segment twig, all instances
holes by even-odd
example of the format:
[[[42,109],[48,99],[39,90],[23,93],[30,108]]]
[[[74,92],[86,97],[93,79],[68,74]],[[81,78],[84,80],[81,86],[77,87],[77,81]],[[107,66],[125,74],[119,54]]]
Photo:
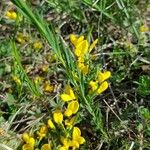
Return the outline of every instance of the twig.
[[[103,100],[105,103],[114,114],[118,119],[121,123],[122,121],[120,118],[114,111],[111,107],[112,106],[108,106],[110,105],[103,99]]]

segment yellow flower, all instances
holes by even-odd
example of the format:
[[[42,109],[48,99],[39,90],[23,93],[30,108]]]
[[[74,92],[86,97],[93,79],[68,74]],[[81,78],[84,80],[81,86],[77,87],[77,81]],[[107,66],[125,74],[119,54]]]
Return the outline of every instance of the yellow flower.
[[[76,99],[75,95],[72,89],[69,85],[66,85],[64,94],[62,94],[60,95],[61,99],[65,102],[69,101],[74,100]]]
[[[63,145],[64,146],[59,147],[63,150],[63,149],[66,150],[67,149],[68,150],[70,146],[71,141],[67,138],[63,137],[62,136],[60,140]]]
[[[22,147],[22,150],[34,150],[34,147],[33,147],[28,144],[24,144]]]
[[[143,25],[142,25],[139,30],[141,31],[139,32],[146,32],[150,31],[150,27]]]
[[[61,111],[58,110],[53,113],[53,118],[55,122],[55,123],[60,124],[62,124],[63,118],[63,113],[62,115]]]
[[[78,39],[77,36],[73,34],[70,35],[70,40],[75,47],[81,42],[84,40],[84,36],[80,36]]]
[[[53,92],[54,88],[53,85],[51,85],[49,81],[46,81],[43,86],[44,93],[45,92],[49,92],[49,93]]]
[[[13,81],[14,80],[16,84],[21,85],[21,80],[16,76],[12,76]]]
[[[76,117],[75,116],[70,119],[66,119],[65,121],[65,125],[71,127],[74,125]]]
[[[16,20],[17,16],[16,12],[14,11],[7,11],[6,13],[6,17],[12,20]]]
[[[41,130],[37,131],[37,134],[39,137],[41,141],[46,135],[47,133],[47,127],[48,126],[44,125],[39,129]]]
[[[87,74],[89,70],[89,66],[84,64],[85,63],[78,62],[78,65],[77,63],[78,68],[81,72],[82,73],[85,75]]]
[[[100,94],[104,92],[108,87],[108,82],[106,81],[104,81],[100,86],[97,91],[98,94]]]
[[[51,148],[50,144],[44,144],[43,146],[42,144],[41,150],[51,150]]]
[[[81,132],[79,128],[78,127],[74,127],[73,130],[72,138],[71,145],[73,148],[79,148],[80,144],[86,143],[85,142],[85,141],[84,137],[81,136]]]
[[[22,136],[22,138],[26,144],[23,145],[22,150],[34,150],[35,140],[34,138],[30,136],[26,133],[25,132]]]
[[[91,44],[89,48],[89,52],[93,51],[92,50],[96,45],[98,41],[98,39],[97,39],[95,40],[94,40],[92,44]]]
[[[68,106],[64,114],[65,116],[69,117],[74,114],[76,114],[79,108],[79,104],[78,101],[71,101],[68,105]]]
[[[23,133],[22,138],[26,143],[28,143],[30,136],[29,137],[28,133]]]
[[[90,87],[92,92],[93,92],[98,89],[98,82],[96,81],[90,81],[89,84]]]
[[[68,147],[62,146],[58,149],[61,150],[68,150]]]
[[[36,41],[33,45],[33,48],[37,50],[38,50],[42,48],[42,43],[40,41]]]
[[[55,125],[53,123],[51,119],[49,119],[47,123],[48,123],[48,125],[51,129],[55,129]]]
[[[80,56],[79,58],[78,56],[78,62],[83,63],[84,63],[84,56]]]
[[[101,72],[98,73],[98,79],[99,83],[101,83],[109,78],[110,78],[111,74],[111,72],[109,71],[104,71],[103,73]]]
[[[88,52],[88,49],[89,45],[87,40],[83,40],[83,41],[79,43],[76,47],[74,52],[76,53],[74,54],[78,57],[83,56]]]

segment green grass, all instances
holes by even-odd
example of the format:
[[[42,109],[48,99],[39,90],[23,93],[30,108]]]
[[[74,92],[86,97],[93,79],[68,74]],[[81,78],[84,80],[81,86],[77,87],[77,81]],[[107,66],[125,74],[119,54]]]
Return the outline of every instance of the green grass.
[[[43,124],[47,124],[47,120],[51,118],[54,123],[53,112],[58,109],[64,112],[67,108],[68,103],[61,101],[61,93],[65,93],[64,89],[66,84],[71,86],[80,105],[78,112],[74,116],[76,117],[74,126],[80,127],[81,135],[85,138],[86,142],[79,147],[83,150],[145,150],[150,148],[150,110],[149,108],[150,84],[149,74],[150,76],[149,61],[150,57],[148,44],[149,32],[140,32],[140,26],[147,23],[147,18],[146,14],[149,6],[143,2],[135,0],[131,1],[127,0],[102,0],[104,1],[80,0],[65,1],[57,0],[46,0],[41,2],[37,2],[17,0],[10,0],[14,4],[10,4],[4,1],[0,2],[0,34],[0,62],[0,149],[16,150],[20,150],[25,143],[21,138],[23,133],[28,132],[36,139],[35,148],[40,149],[44,143],[50,143],[54,150],[61,146],[60,136],[67,136],[67,138],[72,138],[72,129],[62,125],[54,124],[56,128],[56,132],[49,129],[45,138],[40,141],[37,137],[37,132]],[[84,63],[89,65],[89,73],[85,75],[81,73],[77,65],[78,59],[74,52],[74,48],[69,39],[69,34],[84,35],[90,44],[98,37],[98,43],[91,53],[87,53]],[[101,94],[93,93],[89,95],[89,82],[97,80],[96,75],[99,70],[108,70],[112,74],[109,80],[109,88]],[[6,10],[13,10],[17,12],[17,20],[8,19],[5,15]],[[36,49],[33,44],[39,40],[42,44],[42,48]],[[49,85],[53,86],[53,90],[49,92],[45,90],[47,80]],[[18,36],[21,32],[23,34],[24,42],[18,42]],[[36,85],[35,78],[41,76],[41,81]],[[14,80],[14,76],[20,80],[21,84]],[[43,66],[48,66],[46,72]]]

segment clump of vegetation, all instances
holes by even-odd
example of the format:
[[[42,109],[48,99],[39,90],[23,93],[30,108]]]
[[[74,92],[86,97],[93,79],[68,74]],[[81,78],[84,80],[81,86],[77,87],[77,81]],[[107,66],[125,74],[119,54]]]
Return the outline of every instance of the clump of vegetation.
[[[149,47],[148,43],[150,28],[147,15],[149,7],[144,1],[105,0],[101,1],[81,0],[63,1],[57,0],[33,1],[12,0],[0,2],[0,14],[1,12],[0,25],[1,38],[0,45],[0,92],[0,149],[13,150],[67,150],[71,149],[92,150],[138,150],[150,149],[150,115],[149,102],[150,90]]]

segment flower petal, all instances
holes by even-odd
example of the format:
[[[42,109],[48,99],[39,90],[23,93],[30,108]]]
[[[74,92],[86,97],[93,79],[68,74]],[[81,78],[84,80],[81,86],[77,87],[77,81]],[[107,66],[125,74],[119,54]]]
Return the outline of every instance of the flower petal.
[[[81,136],[81,132],[79,128],[78,127],[74,127],[73,129],[73,133],[72,136],[73,140],[79,139],[77,138]]]
[[[51,148],[50,144],[44,144],[41,148],[41,150],[51,150]]]
[[[53,114],[53,118],[56,123],[58,124],[62,124],[63,118],[63,113],[62,115],[61,111],[55,111]]]
[[[81,144],[85,143],[85,139],[81,136],[78,138],[78,143]]]
[[[104,71],[106,72],[101,73],[103,72],[99,72],[98,75],[98,81],[101,83],[109,78],[110,78],[111,74],[111,72],[109,71]]]
[[[69,103],[67,109],[71,110],[74,115],[78,110],[79,108],[79,105],[78,101],[73,101]]]
[[[29,133],[23,133],[22,138],[27,144],[28,142],[30,138],[31,137],[27,134]]]
[[[51,129],[55,129],[55,125],[53,123],[51,119],[49,119],[47,123],[48,123],[48,125]]]
[[[100,85],[100,86],[97,91],[98,94],[100,94],[105,91],[108,87],[108,82],[106,81],[104,82]]]
[[[64,112],[64,115],[68,117],[69,117],[73,114],[72,110],[68,109]]]
[[[60,96],[63,101],[65,102],[73,100],[73,99],[70,95],[66,94],[61,94]]]
[[[82,56],[87,53],[88,49],[88,47],[89,45],[87,40],[84,40],[78,44],[75,50],[75,55],[78,57]]]
[[[33,150],[35,149],[28,144],[24,144],[22,147],[22,150]]]

